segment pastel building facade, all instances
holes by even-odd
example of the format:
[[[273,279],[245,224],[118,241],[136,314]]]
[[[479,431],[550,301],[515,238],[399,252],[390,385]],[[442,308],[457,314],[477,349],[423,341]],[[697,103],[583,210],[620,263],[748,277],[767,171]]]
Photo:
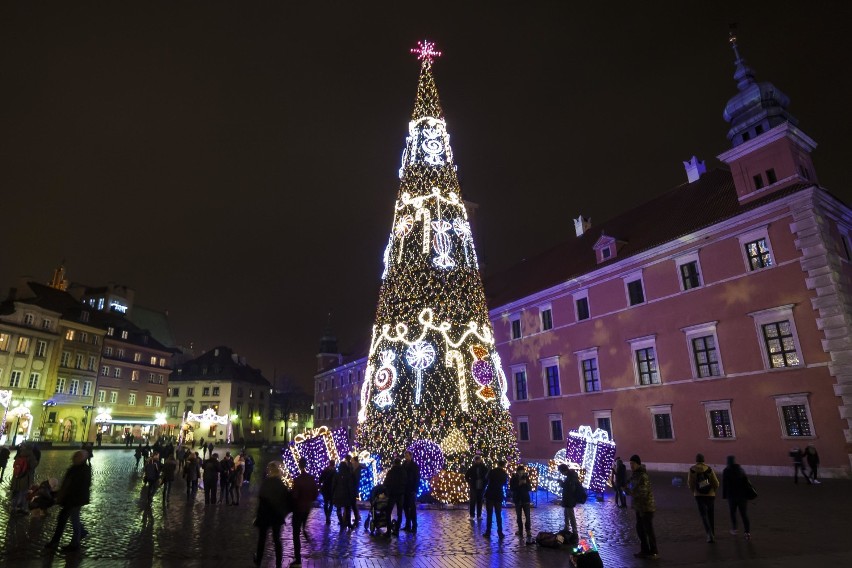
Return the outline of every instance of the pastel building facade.
[[[788,98],[770,83],[757,81],[735,47],[738,91],[725,108],[732,148],[718,157],[729,167],[708,171],[697,158],[685,163],[688,182],[598,226],[581,216],[574,222],[577,237],[486,281],[491,317],[509,385],[512,413],[524,459],[545,460],[564,447],[567,432],[583,424],[608,430],[623,457],[638,453],[650,469],[685,471],[700,451],[711,464],[721,465],[732,454],[753,473],[791,474],[790,449],[812,444],[818,449],[824,475],[849,476],[852,454],[852,211],[818,183],[810,154],[817,144],[801,131],[787,110]]]

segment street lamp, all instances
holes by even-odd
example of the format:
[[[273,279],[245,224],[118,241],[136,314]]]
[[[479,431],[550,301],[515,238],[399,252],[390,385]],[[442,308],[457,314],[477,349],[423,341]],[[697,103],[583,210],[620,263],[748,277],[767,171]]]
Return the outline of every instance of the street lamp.
[[[81,442],[87,442],[87,433],[88,429],[87,427],[88,421],[88,417],[89,413],[94,407],[90,405],[85,405],[81,407],[85,411],[84,417],[82,421],[83,425],[83,431],[81,435]]]

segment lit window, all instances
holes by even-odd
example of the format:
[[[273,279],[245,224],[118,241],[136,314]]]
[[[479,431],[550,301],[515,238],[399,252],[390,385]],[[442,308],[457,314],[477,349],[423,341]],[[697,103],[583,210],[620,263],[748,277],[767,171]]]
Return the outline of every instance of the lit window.
[[[730,400],[704,402],[705,412],[710,438],[715,439],[732,439],[736,437],[732,416]]]
[[[808,438],[815,437],[812,425],[813,424],[807,394],[802,392],[801,394],[780,395],[775,397],[776,406],[777,408],[782,430],[782,437],[787,438]]]
[[[0,333],[0,351],[8,351],[10,342],[10,334],[6,333]]]
[[[19,337],[17,344],[16,351],[19,354],[26,354],[28,351],[30,339],[25,337]]]
[[[132,370],[131,373],[131,380],[134,381],[138,381],[139,379],[139,371],[137,370]]]
[[[141,353],[137,352],[135,353],[133,358],[134,362],[141,362]]]
[[[780,307],[749,313],[754,319],[763,348],[761,352],[765,368],[769,369],[793,367],[803,365],[792,309],[793,304]]]
[[[129,334],[127,330],[121,332],[121,338],[126,340],[127,339],[128,339]]]
[[[67,329],[65,336],[66,341],[74,341],[75,331],[71,329]]]
[[[113,336],[115,331],[116,330],[112,327],[108,327],[107,334],[109,336]]]
[[[155,356],[151,356],[150,360],[150,364],[152,365],[156,365],[157,363],[157,357]]]

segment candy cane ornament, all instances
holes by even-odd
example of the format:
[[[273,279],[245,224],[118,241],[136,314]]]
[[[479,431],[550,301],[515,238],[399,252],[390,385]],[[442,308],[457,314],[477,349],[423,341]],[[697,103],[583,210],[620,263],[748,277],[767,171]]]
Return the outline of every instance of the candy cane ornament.
[[[460,404],[462,411],[467,412],[469,409],[467,394],[465,373],[463,356],[458,350],[450,350],[445,357],[445,363],[447,367],[451,368],[455,365],[458,379]]]

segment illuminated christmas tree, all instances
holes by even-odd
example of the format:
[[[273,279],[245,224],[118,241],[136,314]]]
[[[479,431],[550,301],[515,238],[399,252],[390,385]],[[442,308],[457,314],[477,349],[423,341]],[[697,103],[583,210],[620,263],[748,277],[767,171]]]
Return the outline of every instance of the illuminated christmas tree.
[[[422,63],[414,109],[399,172],[401,182],[394,209],[394,218],[384,254],[384,271],[361,397],[357,446],[378,457],[380,469],[388,468],[390,460],[411,447],[425,477],[442,501],[465,500],[462,475],[478,452],[491,464],[502,458],[511,464],[518,460],[517,444],[508,408],[507,381],[495,346],[470,226],[457,178],[449,137],[432,72],[433,59],[440,55],[431,42],[421,42],[414,52]]]

